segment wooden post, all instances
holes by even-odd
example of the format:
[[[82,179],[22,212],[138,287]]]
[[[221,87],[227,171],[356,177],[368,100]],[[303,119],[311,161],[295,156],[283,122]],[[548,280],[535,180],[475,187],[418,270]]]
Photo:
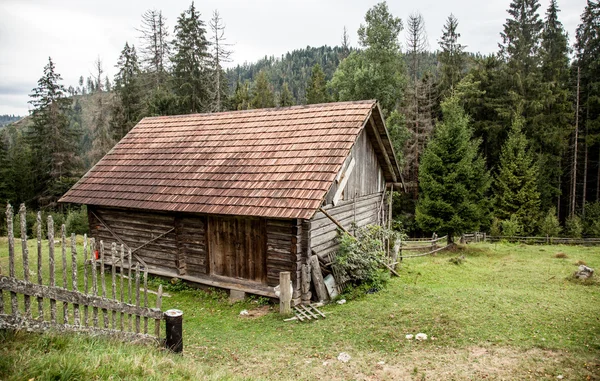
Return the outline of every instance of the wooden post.
[[[71,235],[71,251],[72,257],[71,255],[72,265],[72,291],[78,291],[78,287],[77,278],[78,277],[77,270],[77,261],[76,240],[76,236],[73,232]],[[81,325],[80,316],[80,309],[79,304],[73,303],[74,317],[74,325],[78,326]]]
[[[23,265],[24,281],[29,282],[29,262],[27,238],[26,210],[25,204],[21,204],[19,211],[20,219],[21,240]],[[31,317],[31,303],[29,295],[24,295],[24,311],[26,319]]]
[[[63,223],[61,226],[61,247],[62,261],[63,283],[63,288],[67,290],[67,251],[66,232],[66,228]],[[68,325],[68,303],[63,302],[63,323]]]
[[[111,245],[111,269],[112,297],[113,300],[117,300],[116,289],[116,267],[115,263],[116,257],[116,251],[117,251],[115,241]],[[113,310],[111,315],[111,325],[112,329],[116,329],[116,311]]]
[[[301,303],[304,304],[309,304],[311,300],[312,296],[310,289],[311,276],[310,275],[310,268],[308,264],[302,264],[302,286]]]
[[[156,303],[156,309],[160,311],[162,307],[162,298],[163,290],[162,285],[159,285],[157,294]],[[156,319],[155,322],[155,335],[157,339],[160,339],[160,329],[161,319]]]
[[[42,268],[43,264],[42,257],[42,218],[41,211],[38,211],[36,220],[37,224],[37,274],[38,284],[41,285],[43,284],[43,279]],[[44,315],[43,310],[43,300],[42,296],[37,298],[38,306],[38,319],[43,320]]]
[[[164,313],[166,324],[166,347],[175,353],[181,353],[183,349],[182,327],[183,313],[182,311],[174,309],[170,309]]]
[[[54,288],[55,284],[55,262],[54,229],[54,224],[53,219],[51,215],[49,215],[48,218],[47,228],[48,232],[49,258],[49,285]],[[50,308],[51,322],[56,324],[56,317],[57,313],[56,308],[56,299],[50,299]]]
[[[320,301],[324,301],[329,300],[329,298],[326,287],[324,283],[323,277],[321,271],[319,261],[317,255],[312,255],[310,259],[311,272],[312,276],[312,280],[315,287],[316,296]]]
[[[88,272],[87,270],[88,266],[87,260],[88,260],[87,254],[88,252],[88,245],[87,234],[84,234],[83,241],[83,256],[84,278],[84,290],[87,295],[89,291]],[[89,323],[88,316],[88,306],[84,304],[84,325],[87,327]]]
[[[291,275],[289,271],[279,272],[279,277],[280,297],[279,295],[280,303],[280,314],[284,314],[287,315],[291,313],[291,302],[292,296],[290,288],[291,280]]]
[[[132,253],[130,249],[128,251],[128,286],[129,304],[132,304],[133,300],[132,292]],[[131,314],[128,314],[128,327],[130,331],[133,331],[133,319]]]

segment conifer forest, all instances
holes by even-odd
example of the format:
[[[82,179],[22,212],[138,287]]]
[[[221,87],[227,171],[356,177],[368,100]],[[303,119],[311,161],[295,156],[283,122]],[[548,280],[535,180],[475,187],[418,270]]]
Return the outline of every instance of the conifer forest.
[[[498,32],[501,38],[495,53],[488,55],[468,51],[461,41],[461,21],[450,13],[444,25],[426,25],[422,14],[392,15],[385,1],[368,8],[358,30],[340,30],[339,45],[299,48],[277,57],[267,56],[257,62],[232,65],[233,44],[229,43],[226,24],[219,12],[202,9],[202,3],[192,3],[174,20],[167,20],[159,9],[144,11],[136,27],[141,36],[134,41],[125,41],[117,62],[96,61],[92,72],[72,85],[63,83],[61,69],[49,57],[29,98],[32,112],[21,120],[12,115],[0,115],[0,205],[25,203],[30,211],[40,209],[71,225],[71,231],[85,230],[86,210],[60,204],[56,201],[144,117],[279,107],[340,101],[378,99],[402,172],[406,191],[394,193],[394,226],[413,236],[485,231],[495,235],[530,235],[584,237],[600,237],[600,0],[587,0],[574,36],[567,35],[562,23],[558,0],[512,0]],[[428,46],[427,33],[437,35],[438,46]],[[104,70],[115,65],[118,74],[109,79]]]

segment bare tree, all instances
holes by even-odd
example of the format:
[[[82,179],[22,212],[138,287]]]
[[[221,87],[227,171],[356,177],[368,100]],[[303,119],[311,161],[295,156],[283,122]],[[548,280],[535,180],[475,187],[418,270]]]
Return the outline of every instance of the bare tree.
[[[417,12],[409,15],[407,22],[406,35],[407,53],[409,54],[410,62],[411,63],[409,68],[412,81],[416,82],[418,78],[419,60],[421,54],[425,52],[428,47],[427,36],[425,28],[425,22],[423,16]]]
[[[233,52],[230,48],[233,45],[226,42],[225,33],[225,25],[219,14],[218,10],[214,10],[212,18],[209,23],[209,26],[212,32],[212,45],[213,67],[213,92],[211,110],[215,112],[223,111],[223,101],[228,92],[228,84],[222,66],[224,63],[231,62],[231,56]]]
[[[350,53],[350,38],[347,32],[347,29],[345,25],[343,28],[343,32],[341,42],[341,49],[340,60],[341,60],[347,57]]]
[[[94,81],[95,89],[96,92],[102,92],[103,90],[104,85],[102,81],[102,75],[104,72],[101,58],[98,56],[96,60],[95,62],[94,60],[94,69],[93,67],[94,72],[91,75]]]
[[[142,25],[137,31],[141,33],[140,40],[140,48],[141,61],[143,68],[153,74],[156,85],[159,86],[165,81],[170,50],[168,39],[169,35],[166,23],[166,18],[162,15],[162,11],[152,9],[146,11],[142,16]]]

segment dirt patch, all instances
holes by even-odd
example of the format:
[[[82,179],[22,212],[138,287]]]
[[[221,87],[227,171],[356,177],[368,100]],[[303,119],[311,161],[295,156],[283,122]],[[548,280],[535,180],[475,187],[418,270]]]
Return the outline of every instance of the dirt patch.
[[[265,315],[269,313],[271,309],[271,306],[267,305],[253,309],[249,310],[246,310],[248,314],[240,314],[241,319],[242,318],[257,318]]]

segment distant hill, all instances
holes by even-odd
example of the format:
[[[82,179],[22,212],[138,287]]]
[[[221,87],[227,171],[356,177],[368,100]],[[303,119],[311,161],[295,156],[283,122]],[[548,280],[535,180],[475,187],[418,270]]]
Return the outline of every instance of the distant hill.
[[[294,50],[279,57],[272,56],[263,58],[253,63],[246,63],[227,70],[226,74],[231,88],[232,94],[235,89],[237,82],[253,81],[256,76],[261,70],[265,71],[276,92],[280,91],[284,82],[287,82],[290,90],[293,94],[297,103],[301,103],[305,100],[306,84],[310,77],[312,68],[316,63],[320,64],[325,74],[327,81],[331,78],[343,56],[342,48],[329,46],[313,47],[307,46],[306,48]]]
[[[3,127],[7,125],[17,121],[23,118],[23,117],[15,115],[11,115],[5,114],[4,115],[0,115],[0,127]]]

